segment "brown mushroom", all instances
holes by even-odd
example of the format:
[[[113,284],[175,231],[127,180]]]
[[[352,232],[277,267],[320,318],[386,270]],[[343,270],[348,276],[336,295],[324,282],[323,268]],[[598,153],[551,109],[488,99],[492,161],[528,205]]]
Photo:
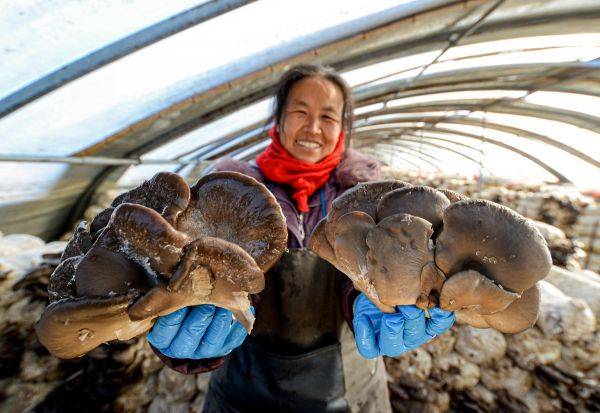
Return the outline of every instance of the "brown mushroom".
[[[441,308],[447,311],[453,311],[465,309],[470,309],[479,314],[492,314],[504,310],[514,301],[520,298],[520,294],[504,290],[502,286],[495,283],[490,279],[473,270],[467,270],[452,275],[442,286],[440,297],[440,304]]]
[[[179,215],[188,205],[190,198],[190,188],[182,177],[174,173],[168,172],[159,172],[150,179],[146,181],[139,186],[115,198],[110,207],[104,210],[96,216],[92,222],[90,230],[92,236],[96,236],[100,230],[107,225],[114,209],[118,206],[124,203],[132,203],[142,205],[155,210],[163,216],[169,223],[174,224]]]
[[[361,183],[352,188],[333,201],[332,205],[327,217],[326,237],[333,246],[334,240],[334,230],[335,224],[338,218],[349,212],[356,211],[363,212],[370,215],[374,221],[377,216],[377,205],[381,198],[387,193],[395,189],[403,188],[411,185],[405,182],[391,180],[393,181],[377,181]]]
[[[81,221],[76,228],[72,237],[67,244],[60,258],[61,262],[69,258],[85,254],[92,246],[92,239],[90,234],[87,228],[87,221]]]
[[[129,315],[132,320],[142,320],[151,315],[164,315],[183,307],[209,303],[231,310],[244,327],[250,332],[254,321],[254,317],[250,310],[249,293],[259,293],[264,287],[264,277],[262,272],[250,255],[237,245],[217,238],[207,237],[197,240],[186,246],[183,259],[167,286],[163,284],[158,285],[129,308]]]
[[[251,255],[263,272],[271,268],[283,253],[287,245],[287,229],[281,208],[274,197],[265,186],[248,176],[235,172],[218,172],[203,177],[191,189],[191,198],[189,206],[178,219],[176,229],[194,239],[208,236],[222,239],[235,243]]]
[[[149,264],[150,268],[157,273],[170,276],[181,258],[184,246],[191,242],[192,238],[181,232],[176,230],[158,213],[152,209],[140,205],[125,203],[115,208],[108,225],[95,244],[121,253],[137,261],[142,265]]]
[[[338,266],[335,254],[333,247],[329,242],[326,237],[325,231],[327,224],[327,219],[323,218],[317,225],[314,229],[309,239],[308,248],[314,252],[322,258],[326,260],[336,267]]]
[[[526,219],[506,208],[484,200],[469,200],[455,192],[386,181],[359,185],[336,200],[326,220],[321,222],[313,234],[309,247],[332,263],[352,279],[356,288],[362,291],[383,311],[388,311],[396,305],[414,304],[421,308],[426,308],[439,304],[445,310],[456,311],[459,318],[476,327],[493,327],[505,332],[519,331],[534,322],[539,304],[531,290],[536,282],[548,273],[551,263],[549,251],[541,235]],[[507,322],[517,310],[524,312],[513,323]],[[367,260],[367,272],[363,271],[365,251]]]
[[[105,227],[97,229],[96,241],[84,257],[76,256],[65,262],[62,273],[52,274],[56,296],[63,298],[45,310],[36,328],[41,342],[55,355],[66,358],[78,356],[106,341],[129,338],[147,331],[155,318],[185,306],[210,303],[230,309],[249,331],[255,318],[250,311],[249,293],[257,293],[264,288],[264,273],[283,252],[287,243],[287,230],[281,209],[272,195],[264,186],[253,179],[237,173],[219,173],[203,178],[193,189],[192,202],[188,202],[176,179],[168,176],[155,176],[152,184],[145,184],[113,202],[113,211]],[[168,186],[167,193],[152,199],[153,191],[162,191],[155,186],[162,181]],[[126,202],[139,199],[150,207]],[[69,340],[74,342],[69,351]],[[182,202],[187,206],[181,211]]]
[[[335,242],[333,247],[336,257],[337,267],[352,280],[356,289],[365,293],[370,300],[379,308],[385,312],[393,312],[394,308],[381,302],[369,273],[367,259],[367,255],[369,251],[367,240],[369,234],[375,227],[375,223],[372,217],[366,213],[359,211],[354,211],[343,215],[336,222],[334,233]]]
[[[476,328],[491,328],[487,322],[484,318],[484,316],[471,309],[463,309],[455,311],[456,319],[458,323],[468,324],[469,325]]]
[[[100,245],[95,244],[77,266],[75,273],[76,297],[93,296],[107,296],[126,293],[130,290],[145,292],[158,283],[156,277],[122,253],[112,251]]]
[[[507,208],[482,200],[473,200],[456,202],[445,211],[443,228],[436,244],[435,261],[439,268],[449,276],[442,289],[440,300],[442,309],[460,311],[468,310],[471,316],[480,315],[476,323],[483,319],[487,325],[506,333],[520,331],[533,325],[539,310],[539,300],[535,283],[547,274],[551,266],[550,255],[544,239],[530,222]]]
[[[127,308],[135,301],[136,293],[129,293],[105,297],[80,297],[53,302],[47,307],[35,327],[37,335],[40,341],[54,356],[62,358],[71,358],[80,356],[101,344],[113,340],[127,340],[145,332],[151,328],[154,320],[148,319],[136,322],[129,319]]]
[[[430,239],[432,232],[431,224],[424,219],[407,214],[397,214],[388,217],[381,221],[368,234],[366,240],[369,250],[367,255],[369,276],[374,285],[382,303],[388,306],[416,304],[418,299],[420,305],[429,304],[429,299],[420,296],[428,296],[432,289],[440,290],[444,277],[436,271],[432,271],[428,264],[433,262],[433,245]]]
[[[447,198],[451,203],[455,203],[459,201],[465,200],[469,199],[466,196],[455,191],[447,189],[437,189],[437,191],[442,192]]]
[[[524,291],[519,299],[510,304],[505,310],[489,315],[482,315],[489,326],[504,333],[518,333],[531,327],[536,323],[540,310],[541,295],[539,287],[536,283],[534,286]]]
[[[48,285],[48,293],[50,302],[61,300],[65,298],[71,298],[76,296],[75,271],[82,258],[81,256],[75,256],[66,259],[59,264],[50,277]]]
[[[435,255],[435,263],[447,276],[468,269],[474,269],[508,291],[520,294],[525,290],[532,287],[536,282],[546,276],[551,267],[551,257],[545,241],[535,227],[524,218],[506,207],[482,200],[465,200],[453,204],[445,210],[442,230],[436,242]]]
[[[432,188],[424,186],[413,186],[394,190],[389,192],[383,196],[377,207],[377,219],[380,221],[391,215],[402,213],[411,215],[422,218],[430,222],[435,232],[440,227],[444,210],[451,204],[446,196],[440,192]]]

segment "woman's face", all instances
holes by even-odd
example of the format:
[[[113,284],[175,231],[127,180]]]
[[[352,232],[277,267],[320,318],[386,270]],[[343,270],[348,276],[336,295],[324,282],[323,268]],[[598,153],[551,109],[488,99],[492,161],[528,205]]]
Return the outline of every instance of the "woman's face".
[[[333,152],[335,148],[342,130],[343,95],[340,89],[333,83],[321,77],[311,76],[303,79],[294,84],[288,95],[282,116],[282,124],[279,131],[280,140],[285,149],[296,159],[310,163],[317,163]]]

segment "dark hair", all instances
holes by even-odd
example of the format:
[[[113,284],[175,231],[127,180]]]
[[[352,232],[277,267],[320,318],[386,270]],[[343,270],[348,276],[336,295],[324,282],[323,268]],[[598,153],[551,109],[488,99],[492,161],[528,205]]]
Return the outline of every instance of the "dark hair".
[[[311,76],[321,77],[331,82],[339,88],[342,93],[343,100],[342,121],[342,129],[345,133],[345,147],[349,147],[353,118],[354,103],[351,89],[345,80],[332,68],[327,66],[317,65],[301,64],[288,69],[281,77],[275,89],[275,101],[271,120],[278,124],[281,124],[281,120],[286,102],[291,89],[298,81]]]

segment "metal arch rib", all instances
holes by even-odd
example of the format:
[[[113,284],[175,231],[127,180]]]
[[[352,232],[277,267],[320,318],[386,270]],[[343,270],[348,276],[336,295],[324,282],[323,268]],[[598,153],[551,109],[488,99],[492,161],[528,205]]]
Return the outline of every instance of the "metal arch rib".
[[[462,136],[479,140],[501,147],[517,154],[533,162],[557,178],[559,182],[568,183],[572,182],[567,177],[546,163],[534,156],[513,146],[492,138],[476,135],[461,131],[457,131],[449,129],[435,127],[433,123],[431,126],[418,127],[419,130],[445,134]],[[402,130],[402,128],[394,127],[387,127],[382,124],[382,129]],[[408,127],[403,130],[413,130],[416,128]],[[488,122],[485,127],[491,128]],[[443,121],[446,123],[453,123],[450,121]],[[357,134],[354,136],[358,136],[358,132]],[[369,133],[365,131],[364,133]]]
[[[588,62],[540,63],[500,65],[481,67],[472,67],[440,72],[423,76],[408,89],[402,89],[407,80],[402,79],[374,85],[365,85],[357,88],[354,92],[356,101],[361,103],[357,107],[368,105],[386,100],[391,100],[436,93],[442,93],[458,91],[497,89],[518,90],[526,90],[530,88],[532,82],[544,78],[556,77],[558,82],[537,88],[537,90],[560,91],[600,96],[600,61]],[[587,86],[578,88],[576,84],[581,83],[589,77]],[[571,80],[575,85],[562,88],[559,86]],[[573,73],[577,73],[577,77],[573,78]],[[569,75],[562,75],[567,71]],[[569,78],[563,81],[562,77]]]
[[[400,147],[392,148],[391,145],[387,145],[377,144],[382,146],[381,149],[384,153],[388,153],[392,155],[396,155],[397,149],[400,149],[400,152],[408,156],[411,156],[434,167],[438,172],[442,172],[442,169],[431,160],[430,159],[436,160],[441,163],[440,160],[428,154],[426,154],[404,146]],[[372,149],[366,152],[375,153]]]
[[[507,99],[465,99],[436,101],[432,100],[427,102],[410,104],[403,106],[393,107],[386,110],[382,110],[365,113],[356,117],[358,120],[381,115],[414,113],[467,110],[468,111],[481,111],[525,116],[554,121],[561,122],[592,131],[600,134],[600,117],[590,115],[580,112],[532,103],[518,99],[505,98]]]
[[[564,151],[596,167],[600,167],[600,161],[595,159],[587,154],[546,136],[524,129],[512,126],[476,119],[460,116],[416,116],[412,117],[406,117],[396,120],[402,122],[423,122],[433,124],[442,122],[447,123],[453,123],[477,126],[482,126],[508,133],[525,138],[536,140],[555,147]],[[393,118],[388,120],[368,123],[360,126],[386,125],[394,122]]]
[[[391,139],[383,140],[379,142],[395,146],[401,143],[407,142],[408,143],[421,143],[424,145],[451,152],[470,161],[475,163],[479,163],[479,161],[470,156],[452,148],[451,148],[428,141],[430,138],[423,136],[421,140],[421,137],[414,138],[405,136],[402,132],[396,136],[392,136]],[[468,145],[461,145],[470,148],[468,149],[478,150]],[[457,142],[452,142],[449,139],[448,142],[455,143]],[[414,145],[408,145],[411,147]]]
[[[0,100],[0,119],[30,102],[68,83],[133,52],[193,26],[232,10],[253,2],[257,0],[218,0],[207,2],[189,9],[176,15],[145,28],[122,39],[105,46],[89,54],[63,66],[49,74],[30,83],[24,87]]]

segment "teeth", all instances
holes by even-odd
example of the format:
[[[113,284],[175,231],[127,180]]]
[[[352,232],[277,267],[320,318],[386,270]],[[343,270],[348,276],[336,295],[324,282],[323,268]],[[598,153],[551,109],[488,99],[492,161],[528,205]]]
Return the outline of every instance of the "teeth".
[[[304,140],[298,140],[297,143],[301,146],[313,149],[317,149],[317,148],[321,147],[321,145],[315,142],[308,141]]]

